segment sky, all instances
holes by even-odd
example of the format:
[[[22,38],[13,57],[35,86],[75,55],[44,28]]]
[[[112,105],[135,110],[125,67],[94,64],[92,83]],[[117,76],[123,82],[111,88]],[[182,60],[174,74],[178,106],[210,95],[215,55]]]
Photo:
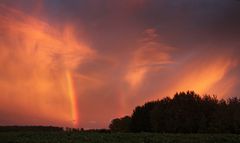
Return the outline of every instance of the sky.
[[[0,125],[46,125],[91,128],[107,128],[110,121],[114,118],[130,115],[135,107],[149,101],[160,99],[167,96],[172,97],[176,92],[192,90],[202,95],[207,94],[215,95],[219,98],[239,97],[240,75],[240,0],[130,0],[9,0],[0,0],[0,7]]]

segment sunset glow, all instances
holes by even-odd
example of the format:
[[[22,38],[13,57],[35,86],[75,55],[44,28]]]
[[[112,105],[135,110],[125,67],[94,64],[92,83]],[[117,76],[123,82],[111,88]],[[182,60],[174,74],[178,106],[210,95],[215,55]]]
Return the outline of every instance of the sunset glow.
[[[180,1],[176,0],[171,1],[165,0],[125,0],[121,1],[111,0],[56,1],[46,0],[32,1],[2,0],[0,6],[0,125],[47,125],[82,128],[106,128],[111,120],[117,117],[131,114],[135,106],[141,105],[148,101],[161,99],[167,96],[173,96],[176,92],[192,90],[200,94],[213,94],[220,98],[239,96],[239,77],[240,31],[239,2],[234,0],[214,0],[210,2],[206,0],[194,2],[189,0]]]

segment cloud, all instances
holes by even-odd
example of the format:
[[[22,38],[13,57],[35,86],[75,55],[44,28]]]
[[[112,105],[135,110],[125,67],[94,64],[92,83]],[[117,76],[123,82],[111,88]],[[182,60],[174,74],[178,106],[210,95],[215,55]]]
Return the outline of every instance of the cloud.
[[[144,36],[139,42],[139,47],[134,51],[132,61],[131,61],[127,72],[125,78],[132,88],[136,88],[143,82],[144,78],[144,77],[148,72],[157,68],[161,68],[166,64],[168,64],[172,62],[171,56],[170,53],[174,48],[165,45],[159,42],[159,36],[157,33],[156,29],[146,29],[144,32]]]
[[[0,51],[0,64],[5,67],[0,70],[1,76],[0,82],[1,102],[1,110],[7,111],[7,114],[15,114],[22,116],[22,120],[17,120],[5,123],[6,124],[47,124],[52,123],[55,125],[72,125],[70,112],[71,108],[66,87],[66,79],[65,74],[68,70],[74,73],[74,69],[84,62],[84,60],[91,59],[95,53],[94,51],[82,42],[76,39],[72,27],[67,26],[63,32],[54,28],[48,24],[31,16],[14,9],[1,5],[1,12],[0,16],[2,20],[0,23],[1,34]],[[5,116],[0,119],[0,123],[10,117]],[[39,122],[34,121],[36,118]],[[17,112],[16,109],[20,109]]]

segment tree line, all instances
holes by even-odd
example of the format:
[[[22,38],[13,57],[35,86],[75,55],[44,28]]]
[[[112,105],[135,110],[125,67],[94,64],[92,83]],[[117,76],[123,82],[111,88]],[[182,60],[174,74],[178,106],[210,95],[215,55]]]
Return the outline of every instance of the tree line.
[[[231,98],[218,100],[216,96],[212,96],[208,95],[201,96],[192,91],[176,93],[173,98],[167,97],[160,100],[150,102],[146,103],[142,106],[137,106],[134,110],[131,116],[126,116],[121,118],[117,118],[112,120],[109,126],[110,130],[114,132],[148,132],[171,133],[233,133],[240,134],[240,98]]]
[[[48,131],[53,132],[59,131],[63,131],[65,130],[61,127],[47,126],[0,126],[0,132],[14,132],[12,131],[16,132],[29,131],[33,132],[31,131],[36,132],[44,132]]]

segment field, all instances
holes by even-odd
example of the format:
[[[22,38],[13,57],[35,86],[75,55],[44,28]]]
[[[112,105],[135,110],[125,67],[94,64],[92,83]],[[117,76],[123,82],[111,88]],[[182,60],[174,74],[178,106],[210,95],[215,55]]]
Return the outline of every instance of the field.
[[[0,142],[3,143],[240,143],[240,135],[226,134],[163,134],[141,133],[105,133],[73,132],[0,132]]]

